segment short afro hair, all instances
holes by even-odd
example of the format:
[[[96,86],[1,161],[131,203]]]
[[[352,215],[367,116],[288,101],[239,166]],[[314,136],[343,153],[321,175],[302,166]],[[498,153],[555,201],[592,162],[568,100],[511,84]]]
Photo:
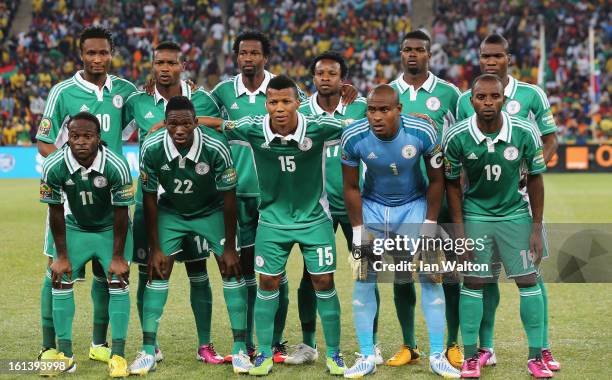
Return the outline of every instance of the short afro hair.
[[[504,37],[500,34],[494,33],[496,34],[491,34],[489,35],[481,42],[480,47],[482,50],[482,46],[486,44],[493,44],[502,45],[507,55],[509,52],[509,44],[506,38]]]
[[[114,42],[112,34],[108,29],[101,27],[96,26],[92,26],[85,29],[81,32],[79,39],[79,45],[82,52],[84,42],[88,39],[105,39],[109,42],[111,52],[114,51]]]
[[[267,57],[269,56],[271,48],[269,39],[262,33],[258,31],[248,31],[242,33],[238,35],[234,42],[233,47],[233,51],[236,56],[238,55],[240,43],[243,41],[259,41],[261,44],[264,56]]]
[[[420,29],[418,30],[417,30],[406,33],[402,39],[401,44],[403,44],[405,40],[409,39],[413,39],[425,41],[426,43],[426,47],[427,51],[430,51],[431,43],[431,39],[429,35],[424,31]]]
[[[314,58],[310,65],[310,69],[311,75],[315,76],[315,68],[317,63],[322,60],[326,59],[331,60],[336,62],[340,65],[341,73],[341,79],[345,79],[348,74],[348,67],[344,58],[340,53],[333,51],[328,51],[318,55]]]
[[[193,104],[190,99],[184,96],[175,96],[170,98],[167,104],[165,112],[165,117],[168,117],[169,112],[176,111],[189,110],[193,114],[194,118],[196,114]]]
[[[270,80],[268,84],[267,89],[282,90],[287,88],[291,88],[294,92],[296,99],[298,96],[298,89],[296,83],[292,79],[285,75],[279,75],[274,77]]]

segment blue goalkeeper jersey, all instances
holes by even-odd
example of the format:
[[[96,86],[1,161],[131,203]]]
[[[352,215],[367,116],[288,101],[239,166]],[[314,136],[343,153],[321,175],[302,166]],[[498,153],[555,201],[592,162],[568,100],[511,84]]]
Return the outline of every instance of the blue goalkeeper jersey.
[[[370,127],[367,119],[363,119],[348,126],[343,132],[341,141],[342,155],[342,164],[357,167],[361,161],[365,164],[366,170],[362,193],[362,197],[384,205],[393,207],[402,205],[424,196],[426,191],[426,184],[420,168],[421,156],[431,157],[440,151],[439,139],[435,127],[422,119],[402,114],[400,118],[400,124],[396,136],[389,140],[381,140],[374,133]]]

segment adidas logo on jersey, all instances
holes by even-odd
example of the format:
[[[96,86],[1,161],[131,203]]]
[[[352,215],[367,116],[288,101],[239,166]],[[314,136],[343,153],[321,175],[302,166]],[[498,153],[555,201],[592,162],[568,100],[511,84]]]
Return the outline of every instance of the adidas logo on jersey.
[[[230,109],[234,110],[238,110],[239,108],[239,107],[235,101],[231,106]]]
[[[467,156],[467,159],[474,160],[478,159],[479,158],[475,155],[476,154],[472,152],[471,154]]]
[[[87,112],[89,111],[89,107],[86,106],[88,105],[83,104],[80,109],[80,112]]]
[[[372,152],[367,156],[367,160],[368,159],[372,160],[378,158],[374,152]]]
[[[171,170],[169,166],[166,164],[164,164],[161,168],[161,170],[168,171],[170,171]]]
[[[144,117],[144,119],[149,119],[154,118],[154,116],[150,110]]]
[[[68,179],[65,183],[65,185],[74,185],[75,183],[70,179]]]

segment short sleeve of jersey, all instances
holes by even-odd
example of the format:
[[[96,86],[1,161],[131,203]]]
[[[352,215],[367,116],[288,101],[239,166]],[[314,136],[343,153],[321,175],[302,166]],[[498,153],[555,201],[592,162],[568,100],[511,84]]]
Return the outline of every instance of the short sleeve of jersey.
[[[158,173],[159,168],[154,161],[153,154],[153,150],[144,150],[144,153],[141,158],[140,169],[140,176],[139,176],[143,191],[153,193],[157,193],[159,184],[159,178],[158,180],[159,172]]]
[[[543,149],[540,138],[541,137],[537,136],[535,131],[530,130],[529,135],[526,139],[526,148],[524,156],[525,163],[527,167],[528,174],[537,174],[542,173],[546,171],[546,165],[543,154]]]
[[[334,140],[338,140],[342,137],[343,128],[345,121],[337,119],[326,116],[320,116],[317,121],[324,129],[325,141]]]
[[[341,145],[342,150],[341,153],[341,158],[342,164],[353,167],[358,167],[360,163],[360,157],[356,145],[358,137],[354,133],[354,128],[345,128],[342,134]]]
[[[109,171],[109,179],[111,195],[111,202],[113,206],[121,207],[122,206],[128,206],[134,203],[134,194],[131,175],[128,165],[124,158],[117,155],[108,154],[107,160],[109,160],[109,168],[112,167],[112,170]]]
[[[237,183],[237,176],[232,159],[230,149],[226,138],[222,135],[212,137],[209,135],[204,135],[206,147],[212,152],[212,164],[214,167],[215,183],[218,191],[227,191],[235,188]]]
[[[60,84],[53,87],[49,93],[45,106],[41,121],[40,122],[36,137],[40,141],[51,144],[55,143],[60,131],[64,118],[65,113],[64,108],[64,101],[62,95],[63,86]]]
[[[462,165],[461,160],[462,156],[462,152],[460,142],[458,138],[452,138],[445,141],[443,148],[444,154],[444,169],[445,177],[449,179],[456,179],[460,177],[461,173]]]
[[[534,118],[540,133],[542,136],[553,133],[557,132],[557,127],[550,106],[549,102],[546,95],[543,90],[538,87],[534,87],[536,96],[534,96],[532,102],[533,102],[532,107],[535,113]]]
[[[64,200],[62,195],[61,188],[62,184],[57,175],[52,169],[49,173],[43,173],[43,177],[40,182],[40,202],[50,204],[62,204]]]
[[[192,101],[194,105],[196,113],[196,116],[202,116],[215,117],[220,118],[221,114],[220,109],[217,103],[211,94],[207,92],[202,89],[198,89],[192,96]]]
[[[238,140],[247,141],[247,128],[253,123],[253,119],[249,116],[247,116],[236,120],[225,120],[222,124],[222,128],[227,140]]]
[[[468,93],[464,93],[463,95],[459,97],[457,102],[456,121],[458,122],[465,119],[470,116],[469,115],[467,110],[470,105]]]

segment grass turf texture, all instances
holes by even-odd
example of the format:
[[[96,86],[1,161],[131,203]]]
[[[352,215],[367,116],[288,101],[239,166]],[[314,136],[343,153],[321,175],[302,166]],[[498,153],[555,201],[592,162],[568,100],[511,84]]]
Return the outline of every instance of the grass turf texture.
[[[34,180],[2,180],[0,184],[0,228],[2,241],[0,245],[0,266],[4,273],[1,290],[0,360],[35,360],[41,342],[39,309],[40,287],[46,262],[41,253],[46,207],[37,201],[38,182]],[[612,305],[612,284],[549,284],[551,337],[555,354],[564,367],[556,379],[596,379],[609,378],[609,364],[612,360],[612,332],[606,325]],[[229,365],[205,365],[195,360],[196,344],[195,326],[189,303],[189,284],[181,264],[173,272],[170,294],[161,323],[159,340],[166,359],[158,367],[158,371],[149,375],[150,379],[185,378],[226,378],[234,376]],[[547,222],[610,222],[612,218],[612,176],[604,174],[546,174],[546,215]],[[526,369],[527,347],[518,312],[518,292],[514,284],[501,284],[501,303],[497,313],[496,348],[499,363],[495,369],[483,369],[483,379],[528,379]],[[87,282],[76,285],[76,313],[74,325],[74,351],[78,364],[77,375],[65,375],[72,378],[99,379],[107,376],[107,368],[101,363],[88,360],[87,355],[91,337],[91,306],[90,297],[91,271],[88,264]],[[338,268],[336,283],[342,306],[342,348],[349,367],[354,361],[353,352],[358,351],[352,320],[350,299],[352,290],[352,282],[346,259],[347,251],[343,235],[338,233]],[[230,351],[229,323],[222,295],[222,288],[216,264],[210,261],[209,269],[214,296],[214,310],[212,338],[219,352],[224,355]],[[381,287],[382,308],[379,335],[385,359],[394,353],[400,343],[401,337],[392,299],[392,286],[384,283]],[[291,345],[302,341],[296,303],[296,294],[302,269],[300,254],[296,251],[291,256],[288,267],[291,300],[285,336]],[[319,322],[318,335],[320,358],[317,364],[305,366],[276,365],[270,378],[330,378],[325,372],[324,343]],[[142,340],[136,310],[137,269],[132,267],[132,316],[126,350],[128,362],[133,360]],[[433,379],[426,357],[420,364],[397,368],[379,367],[375,379],[409,376],[413,379]],[[417,305],[417,343],[427,352],[427,334],[421,311]],[[5,372],[6,363],[0,371],[0,378],[39,378],[35,374],[17,376]]]

